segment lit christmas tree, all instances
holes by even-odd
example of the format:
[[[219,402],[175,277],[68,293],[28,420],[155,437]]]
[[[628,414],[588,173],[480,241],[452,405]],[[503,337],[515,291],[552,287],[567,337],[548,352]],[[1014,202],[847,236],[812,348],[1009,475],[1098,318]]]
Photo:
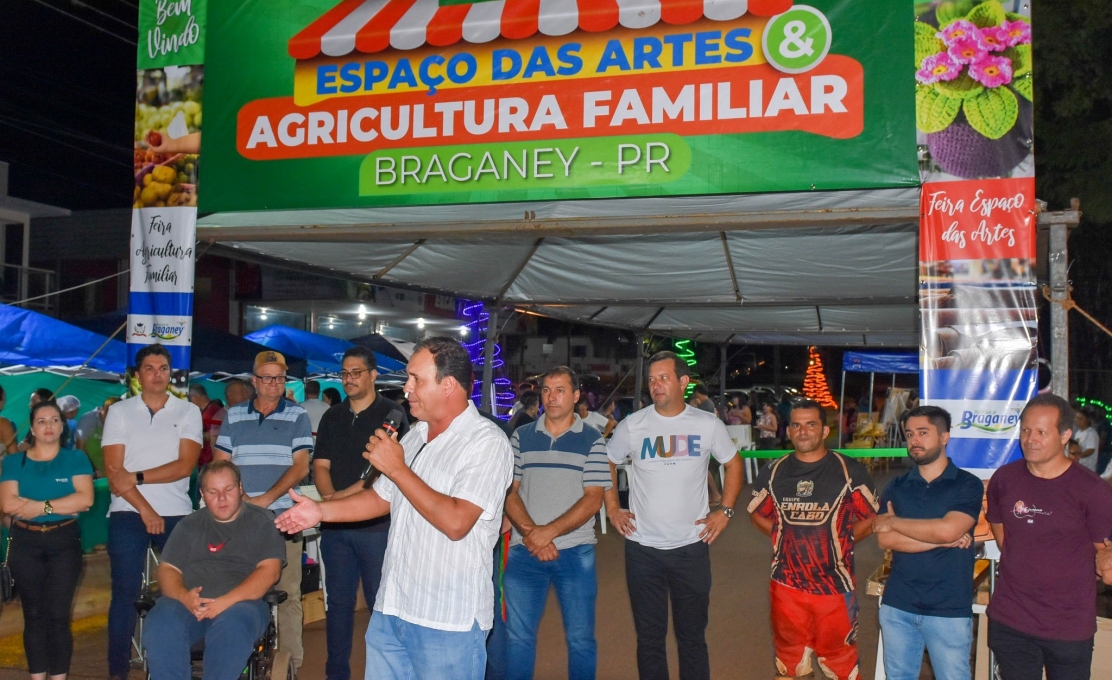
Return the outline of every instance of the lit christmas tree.
[[[837,408],[837,403],[830,390],[824,373],[823,362],[815,346],[810,346],[809,351],[809,364],[805,376],[803,387],[803,392],[805,396],[828,408]]]
[[[477,407],[481,405],[482,397],[482,378],[487,332],[487,325],[490,315],[485,309],[483,303],[460,300],[459,315],[465,322],[461,328],[463,337],[461,343],[468,352],[475,372],[472,399]],[[493,349],[492,363],[494,388],[493,395],[493,414],[503,419],[509,418],[506,414],[515,401],[514,393],[509,389],[512,382],[500,374],[504,362],[501,357],[502,347],[496,342]]]

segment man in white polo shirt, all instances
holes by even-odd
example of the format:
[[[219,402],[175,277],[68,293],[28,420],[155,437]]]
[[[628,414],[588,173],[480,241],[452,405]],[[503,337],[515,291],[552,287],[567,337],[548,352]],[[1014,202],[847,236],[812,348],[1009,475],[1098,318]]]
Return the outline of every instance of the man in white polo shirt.
[[[616,477],[615,465],[630,461],[630,512],[620,508],[616,482],[605,494],[608,516],[625,539],[626,578],[637,637],[637,669],[642,680],[668,678],[666,644],[670,600],[678,652],[680,676],[683,680],[710,680],[709,656],[704,633],[708,623],[711,574],[709,547],[733,517],[735,503],[742,487],[742,463],[723,423],[713,414],[685,404],[684,393],[690,379],[688,365],[672,352],[655,353],[649,360],[648,382],[653,404],[620,421],[607,445],[612,477]],[[711,455],[723,465],[726,474],[721,507],[710,513],[708,504],[707,473]]]
[[[486,663],[486,637],[493,624],[493,550],[501,526],[503,505],[513,472],[513,454],[508,439],[496,425],[483,417],[469,400],[474,378],[467,352],[455,339],[440,337],[419,342],[407,366],[408,379],[405,387],[413,415],[421,420],[398,442],[380,428],[370,440],[365,456],[382,474],[372,488],[339,499],[318,503],[290,492],[297,504],[275,520],[279,529],[289,533],[303,530],[320,522],[352,522],[390,514],[391,522],[381,581],[367,633],[366,677],[381,680],[483,680]]]
[[[136,615],[134,603],[139,594],[147,550],[152,544],[161,550],[177,522],[193,510],[188,494],[189,478],[197,463],[203,439],[201,413],[193,403],[171,396],[167,391],[171,376],[170,353],[158,343],[140,349],[136,356],[136,372],[141,389],[140,395],[114,404],[108,411],[102,437],[102,447],[112,496],[110,505],[108,551],[111,569],[112,593],[108,622],[108,665],[110,678],[126,678],[130,671],[131,641]]]

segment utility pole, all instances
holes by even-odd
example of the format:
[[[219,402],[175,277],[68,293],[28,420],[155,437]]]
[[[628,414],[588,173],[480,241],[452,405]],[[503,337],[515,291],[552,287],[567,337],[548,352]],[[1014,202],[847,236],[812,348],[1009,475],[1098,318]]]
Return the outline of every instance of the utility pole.
[[[1062,303],[1069,298],[1068,265],[1068,242],[1069,230],[1077,226],[1081,216],[1079,199],[1073,198],[1070,210],[1038,213],[1037,226],[1049,229],[1048,265],[1050,284],[1050,314],[1051,344],[1050,351],[1052,375],[1051,391],[1062,398],[1069,399],[1069,331],[1068,310]]]

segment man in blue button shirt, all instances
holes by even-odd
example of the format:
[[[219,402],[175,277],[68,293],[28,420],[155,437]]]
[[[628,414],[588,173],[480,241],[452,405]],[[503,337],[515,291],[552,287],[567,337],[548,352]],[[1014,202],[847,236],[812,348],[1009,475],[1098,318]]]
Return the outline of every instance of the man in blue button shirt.
[[[967,680],[971,677],[970,664],[974,555],[971,532],[980,514],[985,487],[978,478],[954,465],[945,454],[952,420],[948,412],[936,406],[920,406],[905,413],[903,423],[912,469],[890,482],[881,497],[881,513],[875,519],[873,529],[882,548],[893,550],[892,569],[885,587],[879,617],[884,643],[883,661],[888,680],[918,680],[925,646],[937,680]]]

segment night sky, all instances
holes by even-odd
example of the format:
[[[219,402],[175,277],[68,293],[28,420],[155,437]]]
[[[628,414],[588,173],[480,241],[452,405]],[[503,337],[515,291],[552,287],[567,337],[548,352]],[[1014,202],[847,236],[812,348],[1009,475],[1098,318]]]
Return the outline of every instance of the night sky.
[[[73,0],[10,0],[0,3],[0,160],[10,163],[10,196],[73,209],[126,208],[131,205],[136,45],[137,0],[90,0],[89,4]]]

